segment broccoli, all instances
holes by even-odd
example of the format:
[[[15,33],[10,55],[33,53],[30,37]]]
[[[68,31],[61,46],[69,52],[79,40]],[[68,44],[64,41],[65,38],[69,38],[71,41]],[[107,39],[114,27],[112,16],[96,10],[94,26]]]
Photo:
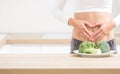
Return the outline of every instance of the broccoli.
[[[81,53],[85,53],[92,54],[97,53],[96,43],[87,41],[82,42],[79,46],[79,52]]]
[[[101,41],[97,43],[97,45],[101,50],[102,53],[105,53],[110,51],[110,47],[105,41]]]
[[[100,49],[102,53],[105,53],[110,51],[110,48],[108,44],[104,41],[99,41],[98,43],[87,41],[82,42],[79,46],[78,51],[79,49],[79,53],[82,53],[93,54],[97,53],[99,49]]]

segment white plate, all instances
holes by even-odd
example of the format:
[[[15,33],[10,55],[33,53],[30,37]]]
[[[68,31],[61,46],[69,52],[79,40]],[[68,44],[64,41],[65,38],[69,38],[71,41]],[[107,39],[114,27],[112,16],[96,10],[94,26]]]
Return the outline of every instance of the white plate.
[[[83,57],[108,57],[112,54],[110,53],[103,53],[95,54],[91,54],[81,53],[80,54],[78,50],[76,50],[72,52],[74,52],[74,53]]]

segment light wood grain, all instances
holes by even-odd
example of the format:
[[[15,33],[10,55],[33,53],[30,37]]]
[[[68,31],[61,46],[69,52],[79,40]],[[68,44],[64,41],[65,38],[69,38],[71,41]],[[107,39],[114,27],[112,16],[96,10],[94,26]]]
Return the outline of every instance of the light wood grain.
[[[7,40],[7,43],[10,44],[69,44],[70,42],[70,40],[68,39],[29,39],[31,40],[25,39],[20,39],[18,40]]]
[[[44,34],[8,34],[7,37],[7,43],[10,44],[69,44],[70,43],[70,39],[45,39],[43,38]]]
[[[114,69],[120,68],[120,55],[112,55],[111,57],[93,58],[84,58],[80,57],[67,54],[55,54],[57,55],[53,54],[37,54],[37,55],[35,54],[31,55],[33,54],[29,55],[21,55],[15,54],[17,55],[0,55],[0,68],[104,68],[102,69],[107,68],[116,68]]]
[[[102,74],[100,73],[105,74],[120,74],[120,55],[112,55],[111,57],[97,58],[86,58],[75,56],[77,55],[63,54],[34,54],[32,55],[0,55],[0,74],[8,74],[6,73],[13,74],[17,74],[15,73],[20,74],[20,73],[25,74],[30,74],[35,73],[46,74],[50,73],[54,74],[58,73],[59,74],[74,74],[72,73],[78,74],[82,73],[83,74]]]

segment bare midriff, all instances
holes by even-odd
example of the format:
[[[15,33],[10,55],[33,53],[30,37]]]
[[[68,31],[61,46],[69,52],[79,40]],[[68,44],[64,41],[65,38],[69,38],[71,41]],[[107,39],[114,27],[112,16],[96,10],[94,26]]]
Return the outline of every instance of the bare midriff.
[[[87,21],[88,22],[92,25],[97,25],[97,23],[104,22],[108,22],[112,20],[112,18],[111,13],[97,12],[81,12],[79,13],[75,13],[74,15],[75,19]],[[73,29],[73,38],[77,39],[78,40],[84,41],[89,40],[85,37],[81,36],[80,35],[76,33],[76,29]],[[105,35],[101,40],[108,41],[114,38],[114,34],[113,29],[109,34]],[[96,32],[97,31],[99,27],[95,26],[97,27],[91,28],[88,29],[91,30],[93,31],[91,32]]]

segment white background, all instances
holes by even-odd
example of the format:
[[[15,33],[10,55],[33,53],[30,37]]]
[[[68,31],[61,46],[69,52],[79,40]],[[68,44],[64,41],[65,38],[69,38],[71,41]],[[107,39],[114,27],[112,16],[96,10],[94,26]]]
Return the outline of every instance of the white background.
[[[54,7],[54,1],[56,0],[0,0],[0,33],[38,33],[55,32],[63,32],[70,33],[72,29],[68,26],[67,25],[67,24],[60,23],[57,19],[54,18],[51,12],[53,7]],[[115,16],[117,14],[119,10],[116,11],[116,9],[119,9],[119,6],[116,6],[114,13]],[[119,28],[120,29],[119,27],[116,31],[116,33],[119,32]]]
[[[54,32],[68,32],[70,31],[70,27],[67,26],[67,24],[64,24],[60,22],[56,19],[54,18],[52,14],[52,10],[54,5],[54,1],[56,0],[0,0],[0,32],[3,33],[33,33]]]

